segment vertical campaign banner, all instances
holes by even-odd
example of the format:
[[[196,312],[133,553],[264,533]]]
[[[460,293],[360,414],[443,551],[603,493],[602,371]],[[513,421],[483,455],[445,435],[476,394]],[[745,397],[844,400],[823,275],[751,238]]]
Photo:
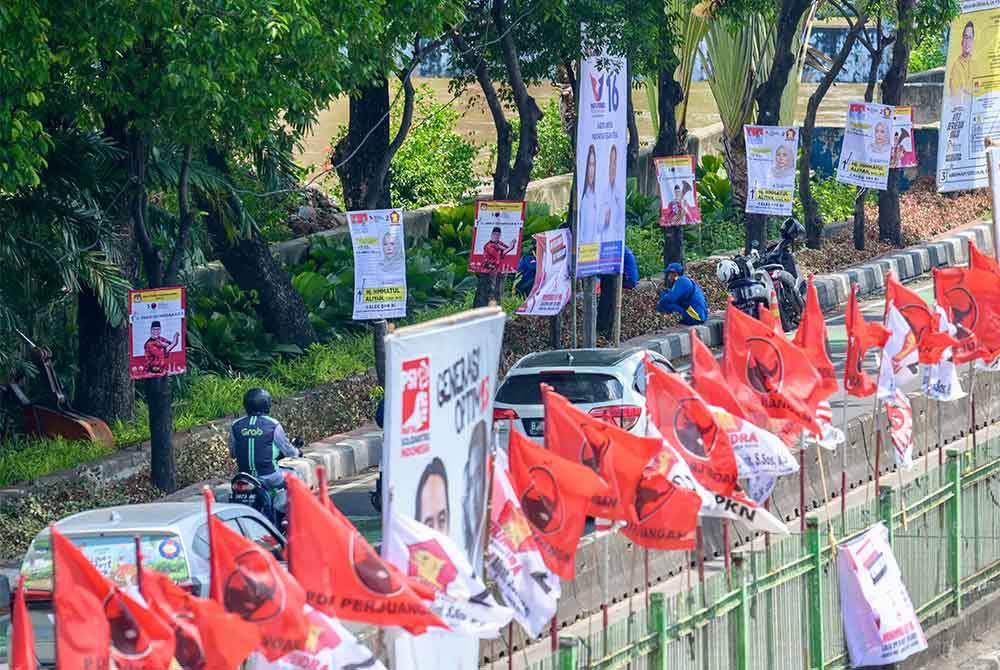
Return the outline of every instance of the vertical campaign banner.
[[[995,51],[1000,31],[1000,0],[961,0],[961,14],[951,22],[938,147],[937,182],[939,192],[974,189],[988,186],[985,140],[1000,138],[1000,64]]]
[[[383,528],[391,528],[387,521],[394,514],[417,521],[450,537],[464,552],[478,575],[482,570],[487,495],[488,450],[492,440],[492,408],[506,314],[499,308],[487,307],[397,330],[386,337],[386,380],[383,465]],[[477,670],[479,642],[475,637],[437,630],[416,637],[399,631],[392,641],[395,670]],[[442,576],[448,572],[446,557],[439,557]],[[392,544],[384,538],[383,548]]]
[[[914,131],[914,109],[909,106],[896,106],[893,112],[893,143],[890,164],[890,168],[904,168],[917,166],[917,161]]]
[[[399,318],[406,315],[406,269],[404,243],[403,214],[401,209],[389,209],[348,212],[348,221],[353,249],[355,282],[353,319],[359,320]]]
[[[621,273],[625,232],[626,167],[628,78],[625,59],[601,53],[584,54],[581,64],[579,106],[576,151],[576,205],[577,217],[576,240],[576,277]]]
[[[130,349],[129,371],[131,379],[138,380],[186,373],[186,290],[183,286],[128,291],[128,322]]]
[[[877,524],[861,535],[839,547],[837,558],[841,609],[851,668],[895,664],[927,648],[927,642],[888,541],[888,531],[884,525]]]
[[[796,163],[799,137],[797,128],[791,127],[762,126],[744,125],[744,132],[747,154],[748,190],[745,212],[772,215],[791,215],[795,185]]]
[[[571,299],[572,288],[570,279],[569,260],[571,245],[570,231],[566,229],[557,229],[533,235],[536,242],[536,270],[534,283],[524,303],[515,312],[519,314],[537,316],[555,316]]]
[[[687,225],[701,222],[695,176],[695,158],[691,156],[675,156],[654,159],[661,203],[660,225],[665,227]]]
[[[893,107],[874,103],[850,103],[848,110],[840,156],[837,166],[836,181],[865,188],[883,190],[887,189],[888,173],[892,151],[893,115]]]
[[[477,200],[475,204],[475,219],[473,239],[469,262],[469,272],[493,274],[516,272],[519,260],[526,210],[526,202],[519,201]]]

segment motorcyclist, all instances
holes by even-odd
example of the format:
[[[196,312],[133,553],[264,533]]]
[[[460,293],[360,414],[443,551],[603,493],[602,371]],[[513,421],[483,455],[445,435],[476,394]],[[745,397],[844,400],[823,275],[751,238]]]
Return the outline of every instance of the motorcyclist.
[[[281,424],[269,415],[272,400],[268,391],[262,388],[253,388],[244,393],[243,404],[247,415],[234,422],[229,435],[229,452],[236,461],[240,472],[249,474],[261,481],[271,493],[274,509],[283,516],[287,508],[287,498],[283,473],[276,461],[281,457],[298,457],[302,452],[289,440]]]

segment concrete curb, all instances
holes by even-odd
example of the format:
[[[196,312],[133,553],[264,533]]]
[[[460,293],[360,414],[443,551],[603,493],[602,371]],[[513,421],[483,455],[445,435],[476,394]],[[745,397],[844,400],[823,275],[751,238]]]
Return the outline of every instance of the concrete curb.
[[[816,276],[815,283],[821,307],[824,313],[840,309],[846,304],[851,283],[858,283],[861,298],[884,292],[886,274],[891,271],[904,283],[928,274],[935,268],[962,265],[968,263],[968,242],[973,241],[982,251],[993,251],[991,224],[980,223],[951,234],[888,254],[861,265],[848,268],[839,272]],[[690,352],[689,328],[681,327],[671,331],[634,338],[624,344],[645,347],[658,352],[670,359],[687,356]],[[711,315],[705,325],[693,327],[700,339],[711,348],[723,345],[723,320],[721,311]]]

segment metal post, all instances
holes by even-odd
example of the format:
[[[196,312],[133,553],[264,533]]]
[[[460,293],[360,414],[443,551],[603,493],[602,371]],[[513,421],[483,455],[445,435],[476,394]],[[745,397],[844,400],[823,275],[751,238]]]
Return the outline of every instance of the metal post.
[[[389,323],[384,319],[373,321],[374,332],[373,335],[373,346],[375,358],[375,365],[377,381],[380,386],[385,386],[385,350],[384,339],[389,330]]]
[[[731,589],[733,585],[732,572],[732,558],[730,542],[730,528],[728,519],[721,519],[722,527],[724,551],[724,567],[727,579],[727,586]]]
[[[846,537],[846,508],[847,486],[847,450],[850,444],[848,428],[848,402],[849,396],[845,388],[843,401],[842,414],[842,429],[845,437],[845,441],[841,449],[841,465],[842,469],[841,482],[841,534]]]
[[[742,556],[734,557],[733,565],[736,583],[739,589],[739,605],[737,613],[736,624],[737,635],[736,640],[736,670],[750,670],[750,654],[749,649],[751,645],[750,634],[750,605],[747,570]]]
[[[800,504],[799,508],[800,518],[800,532],[805,532],[806,526],[806,488],[805,484],[806,480],[805,443],[805,434],[804,431],[800,433],[799,442],[800,472],[799,482],[800,494]]]
[[[577,279],[574,277],[571,282],[571,297],[570,306],[571,310],[572,348],[578,348],[578,318],[577,311],[578,283]]]
[[[591,276],[584,278],[584,293],[583,320],[584,324],[583,339],[583,348],[591,348],[596,346],[596,315],[595,293],[596,277]]]
[[[653,630],[656,634],[657,643],[653,652],[651,670],[666,670],[668,664],[667,660],[668,656],[667,652],[668,640],[665,596],[662,592],[650,593],[651,622]]]
[[[962,590],[961,586],[962,568],[962,488],[961,453],[956,450],[948,449],[947,454],[947,476],[951,486],[952,498],[948,506],[948,529],[949,581],[951,582],[953,598],[953,616],[960,616],[962,609]]]
[[[875,413],[873,416],[873,422],[876,432],[875,461],[874,467],[875,471],[874,485],[876,498],[880,496],[880,483],[882,438],[881,421],[881,402],[877,401]]]
[[[703,607],[707,606],[707,595],[705,585],[704,552],[703,535],[701,525],[696,526],[696,559],[698,572],[700,595],[701,593],[701,604]]]
[[[611,531],[605,533],[601,540],[602,548],[602,559],[601,563],[600,576],[602,623],[602,656],[605,657],[609,654],[608,643],[609,608],[610,600],[609,575],[610,569],[610,543]]]
[[[616,348],[620,346],[621,340],[621,324],[622,312],[623,290],[623,279],[624,267],[617,277],[616,284],[617,282],[615,311],[613,324],[613,344]]]
[[[888,530],[888,537],[890,546],[892,546],[894,537],[894,502],[895,490],[890,486],[886,486],[881,489],[879,499],[879,517]]]
[[[558,670],[576,670],[578,666],[578,650],[579,646],[578,641],[575,637],[562,637],[559,639],[558,660]]]
[[[937,434],[939,468],[944,466],[943,439],[943,428],[941,418],[941,400],[937,398],[936,402]]]
[[[807,550],[811,557],[811,564],[807,579],[809,646],[810,668],[825,669],[824,657],[823,614],[823,554],[822,550],[819,517],[815,514],[810,514],[806,522],[806,540]]]

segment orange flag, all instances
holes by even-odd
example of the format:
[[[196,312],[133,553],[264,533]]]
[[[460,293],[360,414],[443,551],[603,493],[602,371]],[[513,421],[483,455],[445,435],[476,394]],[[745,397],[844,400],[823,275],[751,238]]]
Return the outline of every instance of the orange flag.
[[[37,667],[33,629],[26,605],[25,598],[25,578],[22,574],[16,591],[11,616],[11,628],[8,652],[8,658],[9,670],[36,670]]]
[[[712,353],[696,334],[695,329],[689,329],[691,341],[691,385],[705,401],[712,405],[719,407],[734,415],[761,427],[768,426],[768,417],[757,396],[749,391],[741,397],[736,391],[733,383],[726,379],[721,368]]]
[[[792,343],[805,351],[820,377],[821,382],[808,401],[811,406],[814,402],[817,405],[837,392],[839,388],[835,369],[827,351],[827,333],[826,326],[812,274],[808,279],[805,309]]]
[[[934,364],[939,362],[945,350],[959,343],[949,333],[940,331],[940,315],[931,309],[919,295],[896,280],[890,271],[887,275],[886,308],[891,304],[897,308],[907,322],[917,342],[919,363]]]
[[[877,390],[877,384],[863,369],[863,361],[868,350],[873,347],[882,348],[891,334],[881,323],[866,321],[860,310],[857,294],[857,284],[852,284],[845,316],[845,326],[848,340],[844,376],[844,386],[850,396],[863,397],[871,395]]]
[[[1000,282],[994,272],[975,267],[969,268],[934,268],[936,301],[948,312],[951,323],[956,326],[958,345],[953,350],[953,359],[957,364],[981,357],[988,361],[993,361],[1000,352]],[[970,350],[973,343],[978,347],[975,351]]]

